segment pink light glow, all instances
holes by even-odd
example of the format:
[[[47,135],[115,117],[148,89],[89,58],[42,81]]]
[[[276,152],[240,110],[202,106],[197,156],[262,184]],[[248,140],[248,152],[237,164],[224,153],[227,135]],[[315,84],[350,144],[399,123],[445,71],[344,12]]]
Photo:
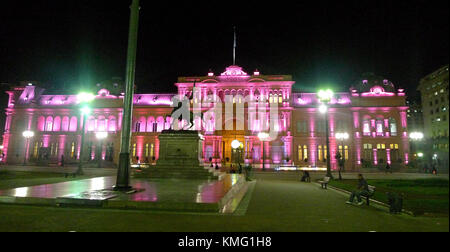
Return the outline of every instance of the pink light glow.
[[[367,93],[362,93],[361,96],[366,97],[381,97],[385,96],[386,97],[390,97],[395,96],[395,94],[390,92],[376,93],[369,92]]]
[[[248,77],[247,73],[243,71],[241,67],[237,66],[229,66],[231,67],[227,67],[225,72],[220,75],[222,76],[226,76],[243,77]]]
[[[310,165],[315,166],[317,165],[316,147],[317,147],[316,139],[311,139],[309,142],[309,156],[308,154],[309,163]]]
[[[136,156],[139,157],[139,160],[143,160],[143,154],[144,144],[144,140],[145,140],[143,136],[139,136],[137,137],[136,138]]]
[[[300,105],[306,105],[311,103],[311,101],[305,100],[301,98],[298,98],[297,103]]]
[[[390,149],[387,149],[386,151],[387,159],[387,163],[390,164],[391,164],[391,156]]]
[[[378,149],[373,149],[374,164],[375,165],[379,164],[378,163],[377,150]]]
[[[59,138],[59,145],[58,143],[59,148],[58,153],[62,153],[58,158],[59,161],[61,157],[62,154],[63,156],[66,141],[66,137],[68,136],[65,135],[61,135]]]
[[[337,103],[342,105],[346,105],[351,103],[351,100],[350,99],[346,97],[347,98],[344,98],[338,99]]]
[[[353,116],[354,124],[355,129],[358,129],[360,127],[359,116],[359,112],[353,112]]]
[[[400,113],[401,119],[401,123],[403,128],[407,128],[407,113],[403,111],[401,112]]]
[[[361,152],[360,148],[358,148],[356,149],[357,163],[359,165],[361,165]]]
[[[37,129],[40,131],[44,131],[45,129],[45,118],[42,116],[38,118],[38,124],[37,128],[38,127]]]
[[[42,139],[43,141],[43,146],[44,148],[48,148],[49,147],[50,137],[52,136],[48,135],[43,135]]]
[[[76,132],[78,128],[78,120],[76,116],[73,116],[70,121],[69,127],[69,131],[72,132]]]
[[[172,99],[174,95],[172,94],[145,94],[141,95],[136,95],[134,99],[134,104],[137,105],[143,105],[162,106],[168,106],[172,105]]]
[[[1,161],[5,161],[6,160],[8,156],[8,152],[9,142],[10,134],[6,134],[4,135],[3,144],[3,151],[2,151],[4,156],[4,160]]]

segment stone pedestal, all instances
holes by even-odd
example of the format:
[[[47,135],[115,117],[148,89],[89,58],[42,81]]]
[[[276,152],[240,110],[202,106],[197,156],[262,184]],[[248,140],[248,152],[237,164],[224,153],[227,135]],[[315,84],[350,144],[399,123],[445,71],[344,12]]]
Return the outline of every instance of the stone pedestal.
[[[163,131],[159,138],[160,145],[159,152],[159,159],[156,165],[151,167],[145,171],[146,176],[153,178],[166,178],[189,179],[218,179],[218,175],[206,168],[204,166],[202,159],[203,154],[202,152],[204,137],[196,131],[176,131],[169,130]]]

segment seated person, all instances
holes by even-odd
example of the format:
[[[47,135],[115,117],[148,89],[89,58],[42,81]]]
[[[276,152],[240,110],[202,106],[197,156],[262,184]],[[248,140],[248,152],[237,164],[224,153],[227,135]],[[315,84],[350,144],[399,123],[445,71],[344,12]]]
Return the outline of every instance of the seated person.
[[[308,171],[303,171],[303,175],[301,179],[302,182],[310,182],[311,180],[310,175]]]
[[[358,177],[358,187],[356,191],[352,192],[352,193],[348,202],[345,203],[349,204],[353,204],[354,198],[357,197],[358,201],[357,205],[362,205],[363,203],[361,197],[361,196],[365,196],[369,195],[369,190],[367,181],[364,178],[362,174],[359,174]]]

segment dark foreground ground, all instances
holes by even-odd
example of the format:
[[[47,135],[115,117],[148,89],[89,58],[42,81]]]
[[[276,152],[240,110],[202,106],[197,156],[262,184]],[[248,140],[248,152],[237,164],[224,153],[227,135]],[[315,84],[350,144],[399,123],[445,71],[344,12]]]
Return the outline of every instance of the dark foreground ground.
[[[364,232],[375,231],[379,232],[402,231],[410,232],[429,231],[449,231],[449,223],[448,216],[432,217],[401,215],[390,215],[385,209],[374,206],[369,207],[365,206],[361,207],[346,205],[347,195],[339,193],[333,190],[323,190],[314,183],[298,183],[298,174],[269,174],[255,174],[256,181],[252,183],[249,192],[234,215],[207,214],[121,210],[87,209],[8,205],[0,205],[0,231],[58,231],[62,232],[75,231],[156,231],[199,232],[203,231],[270,232],[292,231],[296,232],[315,231],[353,231]],[[0,172],[0,189],[33,185],[44,183],[55,183],[68,180],[59,174],[47,173],[7,172]],[[350,179],[349,184],[355,183]],[[386,183],[385,180],[378,183]]]

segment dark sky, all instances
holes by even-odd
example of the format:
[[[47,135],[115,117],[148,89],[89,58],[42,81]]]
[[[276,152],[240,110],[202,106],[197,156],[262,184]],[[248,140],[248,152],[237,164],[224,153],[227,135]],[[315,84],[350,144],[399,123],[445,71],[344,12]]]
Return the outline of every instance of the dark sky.
[[[448,1],[318,1],[293,2],[273,1],[166,1],[163,5],[155,3],[160,1],[141,0],[141,14],[137,69],[137,84],[140,92],[173,92],[177,89],[173,86],[179,76],[205,75],[212,68],[219,75],[232,61],[233,25],[237,25],[238,35],[237,63],[250,73],[257,68],[264,74],[292,74],[296,83],[296,90],[313,91],[317,84],[332,83],[340,90],[346,90],[362,73],[373,72],[389,79],[399,86],[407,88],[411,96],[416,94],[414,90],[421,77],[449,62],[448,31]],[[73,93],[83,84],[93,84],[115,76],[124,77],[125,70],[130,0],[113,1],[109,0],[42,0],[22,1],[0,1],[0,82],[14,82],[24,80],[40,81],[53,90],[70,89]]]

